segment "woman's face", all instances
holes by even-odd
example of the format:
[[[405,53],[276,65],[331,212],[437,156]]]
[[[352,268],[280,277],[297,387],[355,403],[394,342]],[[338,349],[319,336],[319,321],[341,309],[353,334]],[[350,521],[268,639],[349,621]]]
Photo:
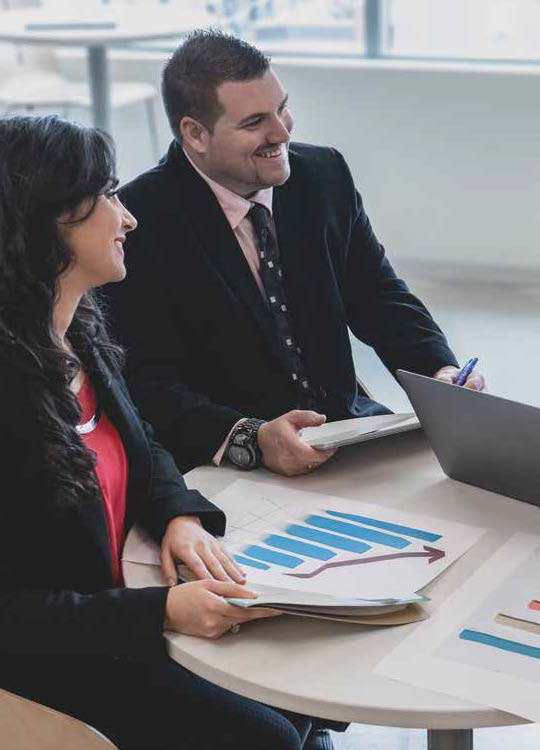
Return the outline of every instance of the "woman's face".
[[[127,233],[136,228],[137,222],[133,216],[122,204],[112,189],[98,196],[94,207],[89,216],[78,223],[66,223],[85,216],[91,208],[94,199],[89,199],[80,205],[74,215],[60,217],[59,226],[61,235],[73,254],[73,262],[64,275],[64,280],[74,284],[81,293],[109,282],[121,281],[126,275],[123,246]]]

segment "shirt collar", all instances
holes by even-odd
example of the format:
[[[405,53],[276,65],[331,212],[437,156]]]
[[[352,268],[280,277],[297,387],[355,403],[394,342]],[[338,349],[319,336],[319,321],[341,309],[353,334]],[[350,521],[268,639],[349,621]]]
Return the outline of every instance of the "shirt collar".
[[[183,149],[184,154],[191,165],[194,169],[208,185],[214,194],[220,205],[231,227],[234,231],[247,215],[253,203],[259,203],[265,207],[272,215],[272,210],[273,188],[271,187],[257,191],[254,195],[247,199],[237,194],[213,180],[198,168],[191,159],[185,149]]]

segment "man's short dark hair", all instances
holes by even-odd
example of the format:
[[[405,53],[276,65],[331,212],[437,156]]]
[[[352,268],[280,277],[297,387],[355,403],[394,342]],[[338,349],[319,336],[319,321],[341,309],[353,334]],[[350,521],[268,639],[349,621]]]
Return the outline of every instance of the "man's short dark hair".
[[[176,50],[163,68],[161,87],[163,101],[171,129],[176,139],[182,141],[179,127],[181,119],[187,115],[202,123],[211,133],[217,120],[223,111],[217,96],[217,87],[227,81],[247,81],[262,77],[268,71],[271,59],[253,46],[237,37],[213,30],[195,30],[187,36],[185,40]]]

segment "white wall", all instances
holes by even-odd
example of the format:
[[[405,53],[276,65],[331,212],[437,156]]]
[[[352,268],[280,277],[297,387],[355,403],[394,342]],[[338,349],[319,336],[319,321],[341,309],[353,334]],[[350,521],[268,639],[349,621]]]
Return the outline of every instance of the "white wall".
[[[277,68],[287,86],[296,118],[296,136],[303,140],[334,145],[345,154],[378,234],[395,259],[505,265],[540,268],[540,75],[495,74],[454,71],[368,68],[314,68],[277,64]]]
[[[454,264],[476,276],[482,275],[484,266],[493,266],[503,278],[510,266],[517,278],[540,277],[540,68],[508,66],[495,72],[481,66],[459,66],[369,63],[342,64],[276,61],[274,66],[290,93],[291,107],[296,120],[295,137],[299,140],[335,146],[342,151],[351,167],[376,232],[398,265],[410,265],[424,270],[438,264],[444,269]],[[152,163],[142,109],[131,112],[127,128],[119,118],[115,133],[120,151],[122,174],[129,177]],[[113,74],[158,82],[161,61],[156,60],[115,60]],[[159,103],[161,140],[165,148],[170,135]],[[73,59],[69,60],[70,72],[74,72]]]

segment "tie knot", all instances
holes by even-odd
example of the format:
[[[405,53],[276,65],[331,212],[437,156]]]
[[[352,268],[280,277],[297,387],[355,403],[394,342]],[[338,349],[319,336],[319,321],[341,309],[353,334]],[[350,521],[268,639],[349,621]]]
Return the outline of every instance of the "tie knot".
[[[270,223],[270,212],[266,207],[259,203],[254,203],[248,213],[248,216],[252,222],[255,229],[258,233],[264,227],[268,227]]]

